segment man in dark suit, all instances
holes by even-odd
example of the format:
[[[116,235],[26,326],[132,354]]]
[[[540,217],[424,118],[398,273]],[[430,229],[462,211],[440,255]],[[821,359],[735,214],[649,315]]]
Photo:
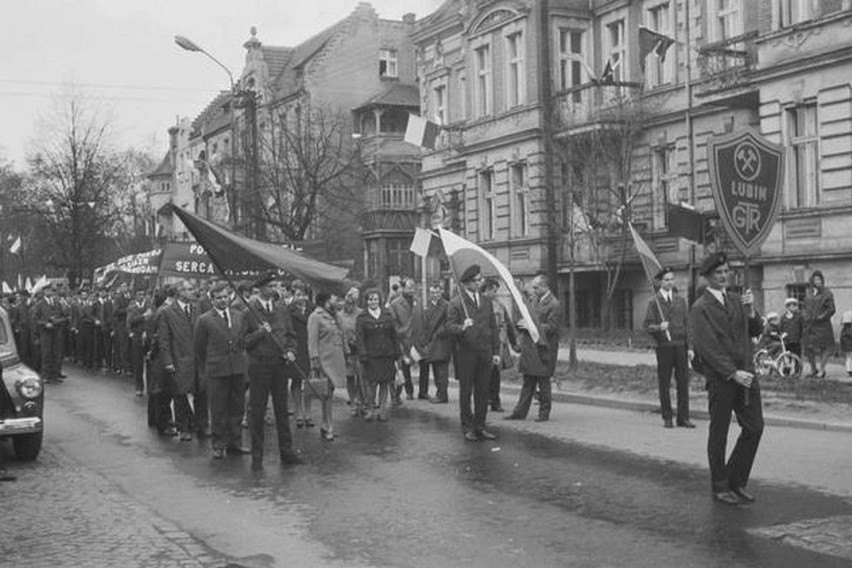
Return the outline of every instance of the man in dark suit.
[[[136,297],[133,302],[128,305],[125,326],[128,332],[129,350],[129,364],[136,388],[136,396],[142,397],[144,389],[144,369],[145,363],[144,359],[145,351],[145,323],[147,307],[145,299],[146,292],[144,288],[136,289]]]
[[[249,449],[243,448],[241,440],[241,422],[243,411],[244,376],[246,368],[241,318],[242,314],[229,309],[233,292],[226,282],[219,282],[211,290],[212,308],[199,317],[195,329],[194,338],[196,358],[199,373],[203,378],[206,388],[211,419],[213,459],[222,459],[226,453],[238,455],[249,453]]]
[[[523,376],[523,383],[518,402],[511,414],[506,417],[507,420],[525,420],[537,388],[539,392],[539,414],[535,421],[540,422],[549,421],[552,404],[551,378],[554,373],[557,359],[561,324],[561,311],[559,303],[550,290],[545,275],[538,275],[532,280],[530,288],[535,301],[530,309],[540,337],[538,344],[533,341],[526,324],[522,319],[514,325],[520,330],[521,356],[518,367]]]
[[[658,367],[658,381],[661,412],[665,428],[673,428],[673,414],[670,396],[671,376],[674,370],[677,396],[677,426],[687,428],[695,428],[694,424],[689,420],[689,389],[688,348],[690,342],[687,304],[685,299],[674,290],[674,274],[672,268],[662,268],[655,277],[659,284],[659,289],[648,304],[643,328],[656,340],[656,356]]]
[[[61,326],[68,320],[55,295],[55,287],[49,283],[42,291],[42,297],[37,301],[33,310],[33,321],[39,332],[41,355],[41,372],[45,382],[50,383],[62,382],[61,373]]]
[[[482,279],[480,266],[471,264],[460,276],[461,291],[449,302],[447,321],[447,329],[456,339],[454,356],[456,378],[460,385],[459,401],[461,421],[465,439],[469,441],[492,440],[497,437],[485,429],[492,366],[500,363],[499,350],[499,334],[491,300],[478,292]],[[473,397],[473,412],[471,412],[471,397]]]
[[[191,304],[195,289],[191,281],[185,280],[177,285],[177,296],[174,302],[159,309],[158,328],[159,354],[162,360],[163,378],[166,393],[173,397],[175,409],[175,420],[181,441],[191,441],[193,429],[206,428],[207,420],[207,410],[206,395],[201,392],[197,376],[194,339],[193,335],[197,317],[197,311]],[[194,412],[188,401],[188,394],[192,394],[195,405]]]
[[[296,341],[288,307],[281,303],[274,303],[275,292],[274,288],[275,276],[271,274],[258,281],[260,296],[249,301],[252,309],[243,311],[241,334],[244,340],[248,359],[250,410],[249,426],[251,437],[252,469],[262,468],[265,418],[268,401],[271,394],[278,437],[280,464],[293,465],[302,463],[301,458],[293,451],[288,412],[288,376],[287,367],[296,364]]]
[[[754,375],[751,336],[760,335],[762,325],[761,318],[754,308],[752,294],[748,289],[741,297],[725,290],[730,275],[726,255],[720,252],[711,254],[703,261],[700,273],[707,281],[707,288],[692,306],[690,315],[694,337],[694,349],[701,362],[707,382],[710,420],[708,439],[708,453],[713,497],[718,502],[730,505],[736,505],[753,502],[754,498],[745,491],[764,426],[760,390]],[[726,464],[726,445],[733,410],[742,431]]]
[[[437,404],[448,403],[448,383],[449,361],[452,354],[452,342],[446,328],[448,308],[448,302],[444,299],[442,286],[440,282],[433,282],[429,289],[429,299],[423,308],[418,328],[414,330],[414,338],[415,346],[422,358],[419,363],[419,393],[428,393],[428,387],[430,368],[434,377],[436,396],[431,401]]]

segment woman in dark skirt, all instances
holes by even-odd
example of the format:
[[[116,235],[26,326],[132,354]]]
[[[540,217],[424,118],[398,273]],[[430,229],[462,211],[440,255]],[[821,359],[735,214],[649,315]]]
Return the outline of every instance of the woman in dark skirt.
[[[387,421],[387,398],[396,373],[396,362],[401,356],[400,347],[392,317],[387,309],[382,307],[381,293],[376,289],[370,289],[365,293],[366,309],[356,317],[356,329],[357,353],[362,365],[363,375],[366,385],[365,420],[372,421],[374,414],[373,409],[376,404],[376,396],[378,390],[378,421]]]
[[[806,296],[804,303],[804,318],[803,341],[807,358],[811,368],[811,377],[826,378],[826,364],[835,347],[835,339],[831,319],[836,309],[832,292],[825,287],[824,277],[821,271],[815,269],[810,278],[811,287]]]

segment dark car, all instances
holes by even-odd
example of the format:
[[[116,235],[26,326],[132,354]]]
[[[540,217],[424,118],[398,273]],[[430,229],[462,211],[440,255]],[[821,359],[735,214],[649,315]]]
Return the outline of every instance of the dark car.
[[[44,394],[43,383],[39,375],[20,361],[12,334],[8,313],[0,307],[0,384],[0,440],[11,437],[17,459],[28,461],[35,460],[39,454],[42,447]]]

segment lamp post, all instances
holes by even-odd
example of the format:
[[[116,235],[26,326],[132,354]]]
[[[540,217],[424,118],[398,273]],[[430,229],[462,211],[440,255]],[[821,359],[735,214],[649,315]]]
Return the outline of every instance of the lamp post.
[[[180,35],[175,35],[174,40],[177,45],[186,51],[202,53],[225,71],[229,77],[230,87],[231,101],[229,106],[230,110],[229,118],[230,126],[230,144],[231,148],[230,165],[231,195],[227,198],[230,204],[231,216],[233,220],[234,226],[238,226],[238,211],[236,195],[236,151],[237,147],[236,140],[236,115],[235,111],[238,94],[232,72],[225,65],[212,55],[187,37]]]

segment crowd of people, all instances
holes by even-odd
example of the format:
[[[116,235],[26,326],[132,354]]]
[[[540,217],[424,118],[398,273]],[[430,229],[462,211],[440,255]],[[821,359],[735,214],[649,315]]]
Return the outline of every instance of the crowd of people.
[[[353,285],[344,291],[313,290],[302,280],[285,281],[274,273],[233,288],[229,281],[215,278],[197,285],[189,279],[155,289],[106,288],[71,290],[49,284],[32,295],[23,292],[4,298],[22,361],[39,371],[48,385],[64,382],[63,360],[94,371],[105,371],[133,376],[137,397],[148,396],[148,424],[162,435],[189,442],[196,437],[210,437],[213,459],[250,453],[253,467],[262,468],[265,424],[274,420],[277,432],[280,463],[290,465],[303,461],[293,448],[291,416],[297,429],[317,426],[322,441],[333,442],[338,435],[334,426],[332,396],[336,389],[345,390],[352,415],[369,422],[389,420],[391,408],[416,397],[411,367],[419,369],[416,398],[436,404],[447,404],[450,362],[460,386],[460,419],[466,441],[493,440],[496,436],[485,428],[487,410],[503,412],[500,396],[500,373],[516,363],[525,380],[520,402],[507,419],[526,418],[534,393],[540,402],[538,420],[550,419],[550,378],[555,367],[561,312],[542,275],[532,280],[527,298],[547,349],[531,341],[525,325],[497,297],[501,281],[484,277],[476,264],[460,274],[460,285],[449,293],[442,280],[431,284],[424,304],[414,280],[402,277],[396,295],[386,299],[377,287]],[[250,448],[243,445],[242,429],[249,429]],[[320,406],[317,418],[311,406]],[[430,374],[434,395],[430,396]]]

